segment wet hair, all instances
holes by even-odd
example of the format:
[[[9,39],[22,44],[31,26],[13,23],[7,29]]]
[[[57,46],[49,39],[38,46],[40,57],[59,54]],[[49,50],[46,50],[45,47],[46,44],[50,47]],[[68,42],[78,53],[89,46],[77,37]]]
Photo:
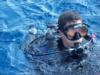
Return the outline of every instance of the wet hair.
[[[81,17],[77,12],[71,11],[67,11],[69,12],[65,12],[60,15],[58,21],[58,29],[62,29],[64,26],[65,25],[70,22],[72,22],[76,20],[80,20],[81,18]]]

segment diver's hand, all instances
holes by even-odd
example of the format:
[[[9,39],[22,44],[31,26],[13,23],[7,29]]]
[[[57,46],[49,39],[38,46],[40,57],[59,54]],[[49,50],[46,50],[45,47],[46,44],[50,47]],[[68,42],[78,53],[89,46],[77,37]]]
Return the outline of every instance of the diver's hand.
[[[68,48],[70,48],[74,46],[74,43],[67,39],[67,38],[62,31],[58,30],[60,36],[62,40],[64,46]]]

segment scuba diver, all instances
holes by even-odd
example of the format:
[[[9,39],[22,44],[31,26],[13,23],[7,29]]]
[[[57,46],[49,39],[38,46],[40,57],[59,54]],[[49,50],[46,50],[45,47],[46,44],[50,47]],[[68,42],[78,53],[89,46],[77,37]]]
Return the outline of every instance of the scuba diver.
[[[92,39],[92,35],[91,37],[88,33],[88,26],[84,23],[83,22],[82,18],[77,12],[69,11],[70,12],[65,12],[60,15],[58,21],[58,30],[60,37],[60,39],[58,41],[58,47],[60,51],[63,51],[64,49],[68,49],[67,53],[68,51],[68,53],[64,55],[64,53],[62,53],[62,57],[64,62],[68,62],[71,61],[71,62],[75,60],[76,61],[79,63],[81,63],[88,55],[87,51],[86,53],[86,48],[82,48],[82,46],[80,49],[81,44],[86,40],[87,41],[91,41]],[[73,48],[74,50],[70,52],[70,49]]]
[[[62,46],[61,45],[61,44],[57,47],[60,47],[65,48],[63,47],[69,48],[76,47],[80,46],[78,45],[83,42],[83,38],[84,38],[89,41],[90,39],[91,41],[91,38],[88,34],[88,30],[86,25],[82,22],[82,18],[81,17],[78,13],[72,12],[66,12],[60,15],[62,16],[59,17],[58,24],[58,30],[61,36]]]
[[[49,28],[49,32],[46,33],[46,35],[44,35],[41,37],[31,41],[32,42],[28,43],[28,44],[27,48],[29,49],[24,49],[25,52],[24,52],[27,56],[28,57],[32,59],[32,61],[35,55],[38,59],[38,56],[44,56],[56,54],[58,53],[61,57],[61,62],[71,62],[75,61],[79,63],[80,63],[88,56],[87,52],[86,52],[89,45],[86,44],[85,46],[81,46],[81,45],[85,40],[90,41],[89,43],[91,42],[92,38],[93,37],[88,34],[88,27],[85,23],[84,24],[82,19],[81,17],[78,13],[72,11],[66,12],[65,12],[60,15],[58,21],[58,25],[55,25],[59,27],[57,28],[56,28],[52,26]],[[50,47],[53,47],[53,45],[56,46],[57,50],[53,50],[52,52],[49,52],[49,50],[52,50]],[[33,30],[30,30],[29,34],[30,33],[30,32],[33,33],[35,32]],[[42,49],[43,46],[46,46],[47,49],[44,49],[43,47],[43,50]],[[35,47],[39,47],[41,49],[39,49]],[[48,53],[42,52],[42,51],[45,51]],[[57,34],[53,34],[54,33],[57,32]],[[42,38],[43,38],[42,40],[38,40]],[[35,36],[31,34],[30,34],[30,35]],[[53,32],[52,34],[52,31],[55,31]],[[58,35],[58,37],[56,36],[57,35]],[[52,42],[53,39],[53,44]],[[48,44],[50,45],[45,45]],[[33,31],[33,32],[31,32],[31,31]],[[37,37],[36,35],[35,37]],[[39,41],[39,45],[38,43]],[[57,58],[59,58],[58,56]],[[41,42],[42,41],[44,42]],[[44,43],[45,42],[47,43]],[[42,46],[39,46],[40,45]]]

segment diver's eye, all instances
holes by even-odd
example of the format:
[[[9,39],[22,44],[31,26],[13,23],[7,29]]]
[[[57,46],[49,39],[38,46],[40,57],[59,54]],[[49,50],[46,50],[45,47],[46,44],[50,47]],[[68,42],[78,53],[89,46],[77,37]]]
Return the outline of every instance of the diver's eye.
[[[66,32],[67,34],[68,35],[69,35],[73,37],[74,36],[76,31],[72,29],[70,29]]]

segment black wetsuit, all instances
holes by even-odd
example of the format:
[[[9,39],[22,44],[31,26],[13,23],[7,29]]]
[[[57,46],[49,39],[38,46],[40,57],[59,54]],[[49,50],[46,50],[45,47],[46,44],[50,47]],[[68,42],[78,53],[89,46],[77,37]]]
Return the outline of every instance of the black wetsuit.
[[[60,39],[56,42],[58,42],[58,45],[57,46],[59,51],[61,51],[61,55],[63,63],[64,62],[70,62],[74,60],[79,62],[84,59],[85,56],[86,58],[86,55],[85,55],[83,50],[79,49],[81,50],[75,50],[70,53],[66,52],[68,51],[63,51],[69,48],[64,47],[63,43],[61,39]]]

